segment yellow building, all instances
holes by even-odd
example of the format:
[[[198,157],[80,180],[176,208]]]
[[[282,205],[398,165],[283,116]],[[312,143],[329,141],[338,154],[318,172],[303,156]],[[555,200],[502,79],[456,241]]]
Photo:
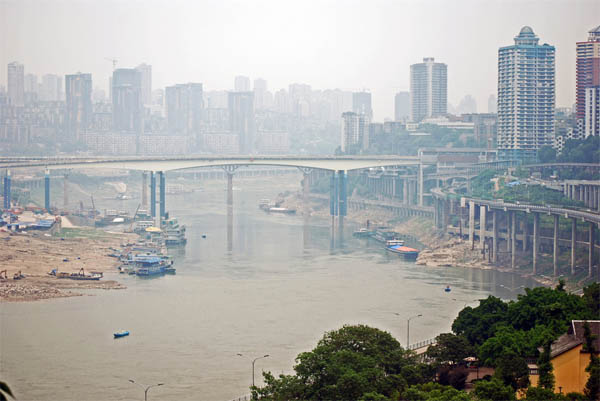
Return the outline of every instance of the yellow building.
[[[583,393],[586,384],[589,377],[589,373],[585,371],[590,361],[590,354],[583,351],[583,346],[585,342],[584,333],[584,321],[578,320],[573,320],[567,333],[561,336],[552,344],[551,351],[551,362],[553,366],[553,372],[555,379],[555,392],[560,392],[564,394],[571,392],[576,392]],[[597,355],[600,348],[600,321],[588,321],[592,334],[596,336],[594,342],[594,346]],[[532,386],[536,386],[539,379],[537,369],[531,369],[530,380]]]

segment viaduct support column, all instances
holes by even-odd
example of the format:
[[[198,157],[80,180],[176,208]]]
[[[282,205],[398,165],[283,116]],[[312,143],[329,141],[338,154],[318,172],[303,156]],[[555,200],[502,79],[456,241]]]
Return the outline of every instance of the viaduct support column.
[[[338,200],[338,186],[339,184],[337,179],[337,175],[335,171],[333,171],[330,180],[330,205],[331,227],[331,231],[330,235],[331,239],[331,247],[335,247],[335,216],[338,215],[338,209],[339,205]]]
[[[421,208],[423,206],[424,190],[424,182],[423,171],[423,167],[422,163],[419,164],[418,175],[418,204]]]
[[[558,215],[554,215],[554,224],[553,247],[553,275],[556,277],[558,274],[558,243],[559,231],[558,233],[559,227],[559,217]]]
[[[592,271],[594,260],[594,255],[595,227],[594,223],[590,222],[589,225],[589,234],[588,261],[588,277],[592,277]]]
[[[515,269],[516,247],[516,212],[512,210],[509,214],[511,221],[510,227],[511,231],[510,235],[511,237],[511,269],[513,270]]]
[[[45,190],[44,195],[45,195],[44,200],[44,207],[48,213],[50,210],[50,174],[48,169],[46,169],[45,173],[44,182],[44,186]]]
[[[533,274],[536,274],[537,270],[537,261],[539,245],[539,214],[534,212],[533,231]]]
[[[147,173],[145,170],[142,174],[142,208],[147,210],[148,206],[148,196],[147,177]]]
[[[574,218],[572,218],[571,243],[571,274],[574,275],[575,273],[576,251],[576,244],[577,224],[577,220]]]
[[[498,233],[497,216],[499,212],[498,210],[494,210],[492,216],[492,232],[493,230],[492,245],[493,249],[492,252],[493,262],[496,263],[498,262]]]
[[[474,201],[470,201],[469,204],[469,232],[468,230],[469,236],[469,240],[473,249],[474,241],[475,217],[475,205]]]
[[[528,241],[529,233],[528,218],[529,214],[525,212],[522,228],[523,226],[522,237],[523,235],[522,250],[524,252],[526,252],[528,248]]]
[[[480,248],[485,249],[486,226],[486,211],[487,206],[481,204],[480,209]]]
[[[408,180],[409,179],[405,178],[402,180],[403,194],[403,202],[406,206],[407,205],[409,204],[408,197],[409,197],[408,192]]]

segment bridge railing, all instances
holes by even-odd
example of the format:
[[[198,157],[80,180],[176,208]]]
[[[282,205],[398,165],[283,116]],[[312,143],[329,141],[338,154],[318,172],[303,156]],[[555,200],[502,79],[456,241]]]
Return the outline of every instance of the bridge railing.
[[[431,345],[436,343],[436,338],[430,338],[432,339],[425,340],[412,344],[411,344],[406,348],[409,350],[413,350],[421,348],[426,346]]]

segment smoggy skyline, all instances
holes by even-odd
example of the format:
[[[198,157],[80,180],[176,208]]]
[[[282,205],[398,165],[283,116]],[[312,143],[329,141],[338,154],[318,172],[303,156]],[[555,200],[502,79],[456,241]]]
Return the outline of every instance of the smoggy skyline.
[[[409,89],[409,66],[428,56],[448,65],[448,101],[456,107],[467,93],[476,99],[479,112],[486,112],[488,95],[497,93],[497,53],[499,47],[511,45],[522,26],[529,25],[542,42],[556,46],[556,107],[571,106],[575,99],[575,42],[586,40],[590,29],[600,24],[600,2],[593,0],[537,1],[360,1],[306,1],[299,4],[289,1],[139,1],[69,1],[1,0],[0,4],[1,84],[6,85],[6,65],[13,60],[25,64],[25,73],[40,75],[51,73],[63,75],[79,71],[92,73],[94,85],[106,90],[113,65],[106,58],[118,58],[117,67],[131,68],[145,61],[153,66],[153,88],[160,88],[177,83],[202,82],[206,91],[232,89],[235,75],[266,79],[272,92],[293,83],[306,83],[317,89],[371,90],[375,121],[393,116],[393,99],[396,92]]]

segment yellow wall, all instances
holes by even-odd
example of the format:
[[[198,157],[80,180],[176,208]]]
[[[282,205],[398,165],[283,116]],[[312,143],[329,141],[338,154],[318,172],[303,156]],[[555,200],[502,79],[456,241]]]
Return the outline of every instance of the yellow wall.
[[[553,373],[555,378],[555,392],[560,392],[559,387],[562,387],[562,393],[565,394],[571,392],[582,392],[588,379],[589,375],[585,370],[589,363],[590,357],[590,353],[581,353],[582,344],[572,349],[555,357],[551,361],[554,369]]]

